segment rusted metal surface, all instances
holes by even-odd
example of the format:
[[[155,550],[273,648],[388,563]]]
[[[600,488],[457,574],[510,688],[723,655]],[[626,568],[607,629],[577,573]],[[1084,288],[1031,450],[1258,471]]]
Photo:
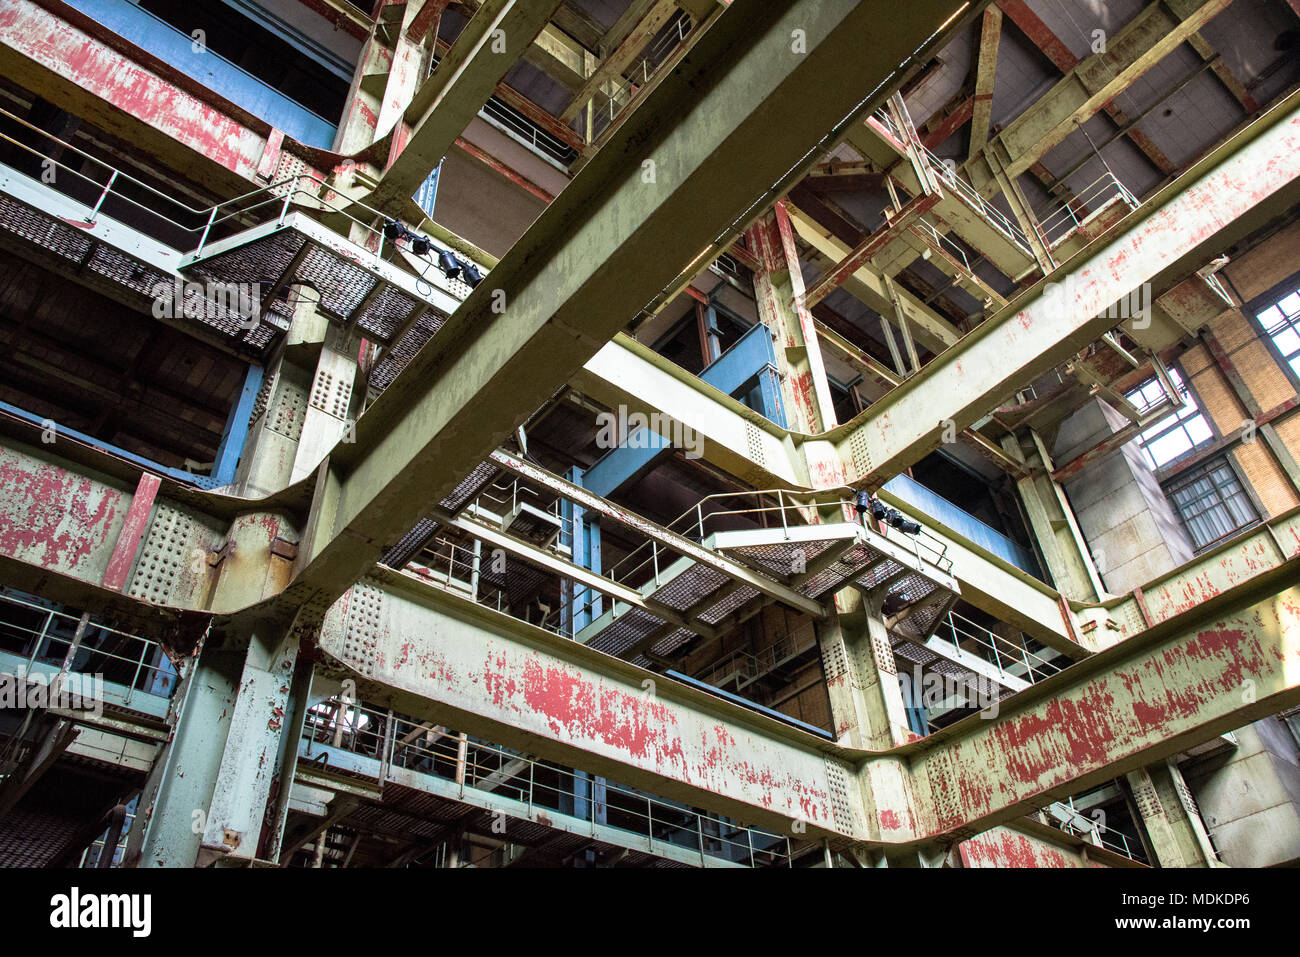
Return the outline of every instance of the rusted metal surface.
[[[122,530],[109,561],[103,580],[104,587],[120,591],[126,583],[129,572],[136,558],[151,516],[153,503],[161,482],[158,477],[149,473],[143,473],[131,501]]]
[[[809,831],[863,837],[850,813],[835,811],[826,758],[826,743],[660,677],[647,680],[647,673],[454,596],[388,573],[382,590],[366,579],[331,608],[320,630],[319,651],[345,666],[363,690],[371,682],[398,696],[403,711],[506,743],[525,742],[530,752],[597,772],[616,773],[620,781],[736,814],[746,820],[789,829],[796,820],[805,823]]]
[[[102,581],[126,521],[132,494],[98,477],[71,471],[7,441],[0,449],[0,555],[98,585]]]
[[[851,465],[849,483],[859,485],[891,476],[941,444],[945,421],[960,429],[971,425],[999,398],[1084,345],[1113,324],[1106,311],[1123,296],[1149,282],[1158,281],[1178,263],[1193,261],[1210,248],[1220,248],[1226,232],[1239,235],[1300,192],[1300,96],[1293,96],[1270,115],[1273,121],[1233,140],[1151,202],[1135,225],[1069,269],[1069,281],[1050,287],[1042,285],[969,335],[837,432],[839,457]]]
[[[997,827],[958,844],[957,849],[963,868],[1051,868],[1055,869],[1100,868],[1108,865],[1091,858],[1089,854],[1112,856],[1099,849],[1068,849],[1049,843],[1040,837],[1007,827]]]
[[[1185,617],[1203,619],[1191,628],[1155,628],[1136,641],[1126,642],[1006,702],[997,720],[966,722],[965,733],[951,741],[935,740],[913,765],[922,793],[918,836],[943,834],[1001,823],[1127,770],[1173,754],[1182,748],[1300,702],[1300,588],[1292,587],[1264,599],[1224,613],[1208,613],[1200,606]],[[1294,561],[1270,577],[1273,582],[1293,581],[1300,565]]]
[[[250,118],[241,119],[199,97],[198,90],[186,91],[187,79],[178,74],[166,75],[145,66],[31,0],[13,0],[0,9],[0,60],[6,75],[32,88],[50,90],[56,101],[109,130],[136,140],[145,127],[175,146],[183,147],[192,161],[198,160],[197,174],[215,165],[246,179],[252,179],[267,144],[268,126]]]
[[[935,206],[941,198],[941,194],[933,193],[913,198],[887,220],[886,225],[870,236],[825,274],[807,294],[806,302],[809,307],[821,301],[832,291],[844,283],[858,268],[878,254],[890,243],[899,238],[913,222]]]

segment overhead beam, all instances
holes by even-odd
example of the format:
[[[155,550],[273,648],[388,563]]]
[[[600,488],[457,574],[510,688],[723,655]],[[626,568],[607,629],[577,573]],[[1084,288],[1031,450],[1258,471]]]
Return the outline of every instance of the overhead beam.
[[[915,800],[925,821],[917,837],[973,833],[1021,816],[1048,804],[1300,703],[1300,587],[1276,588],[1300,574],[1300,561],[1292,560],[1216,607],[1198,606],[1179,619],[1154,628],[1038,684],[1005,703],[995,720],[966,720],[927,739],[923,755],[913,759]],[[940,798],[955,791],[961,794],[960,802]]]
[[[298,583],[289,601],[339,595],[420,519],[425,503],[450,491],[614,334],[716,247],[725,248],[761,210],[791,185],[820,143],[836,141],[847,123],[880,104],[888,90],[918,69],[923,57],[949,37],[966,5],[958,0],[919,0],[900,12],[890,0],[772,3],[738,0],[720,14],[689,57],[649,95],[616,134],[548,208],[356,425],[356,443],[337,445],[319,477],[312,532],[301,551]],[[804,30],[807,52],[792,53],[790,35]],[[873,55],[861,55],[867,39]]]
[[[1117,321],[1106,314],[1113,304],[1149,282],[1155,296],[1300,199],[1300,94],[1296,94],[1217,149],[1132,215],[1133,224],[1122,232],[1105,235],[1074,258],[1067,269],[1056,272],[971,333],[845,427],[837,446],[845,483],[875,485],[888,479],[940,445],[946,422],[960,429],[973,425],[994,404],[1109,330]]]
[[[939,352],[958,341],[962,335],[953,325],[896,284],[890,284],[868,264],[862,263],[842,282],[843,288],[882,316],[891,317],[900,312],[919,342],[933,352]],[[787,201],[786,207],[796,234],[819,253],[835,263],[843,263],[851,252],[847,244],[829,232],[806,213]]]
[[[987,142],[991,125],[994,87],[1002,30],[1003,15],[1001,9],[994,4],[985,9],[981,29],[981,35],[976,72],[976,86],[973,101],[969,155],[973,156],[981,150]]]
[[[1064,79],[1027,111],[1006,127],[999,137],[1011,159],[1006,172],[1012,177],[1026,171],[1074,131],[1077,125],[1091,118],[1214,17],[1231,4],[1232,0],[1180,0],[1172,5],[1179,11],[1172,14],[1164,2],[1152,3],[1118,33],[1108,39],[1105,52],[1095,54],[1072,67]],[[1174,171],[1168,159],[1148,148],[1144,151],[1166,175]],[[1020,22],[1019,5],[1003,3],[1013,20]]]
[[[389,154],[396,153],[365,201],[373,207],[397,215],[495,91],[500,82],[546,24],[560,0],[485,0],[433,72],[419,87],[402,117],[411,128],[403,148],[399,142]],[[392,135],[403,133],[400,121]]]
[[[462,729],[500,743],[682,801],[731,813],[742,820],[788,830],[794,820],[805,821],[810,833],[854,834],[855,820],[838,821],[832,805],[827,756],[835,745],[661,676],[648,694],[644,683],[649,672],[397,573],[385,573],[374,613],[377,620],[365,627],[367,645],[348,640],[359,626],[349,624],[346,601],[337,603],[326,616],[318,639],[321,653],[349,670],[363,699],[371,689],[414,718]]]
[[[659,30],[677,11],[677,4],[672,0],[655,0],[613,52],[606,57],[578,91],[560,116],[562,122],[567,123],[576,117],[579,112],[606,83],[621,83],[623,72],[651,41]],[[644,6],[643,0],[639,0],[632,7]]]

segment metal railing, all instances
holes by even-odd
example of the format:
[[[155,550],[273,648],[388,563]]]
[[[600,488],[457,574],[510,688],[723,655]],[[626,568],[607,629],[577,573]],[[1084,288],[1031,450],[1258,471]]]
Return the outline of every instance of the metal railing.
[[[1070,237],[1104,209],[1117,202],[1122,202],[1131,210],[1138,208],[1140,202],[1111,171],[1107,170],[1103,175],[1063,203],[1049,207],[1047,212],[1036,213],[1041,234],[1049,248],[1053,249]],[[1083,212],[1091,207],[1092,212]]]
[[[578,157],[578,151],[546,130],[520,111],[494,94],[486,102],[477,115],[502,126],[528,143],[535,151],[552,159],[566,167]],[[428,76],[432,76],[442,58],[434,54],[430,60]]]
[[[998,635],[990,630],[953,611],[950,611],[934,632],[936,636],[948,641],[961,650],[971,652],[970,645],[975,645],[981,657],[1002,672],[1032,684],[1063,670],[1065,666],[1032,651],[1025,644],[1022,637],[1019,641]]]
[[[705,497],[665,527],[697,542],[702,542],[712,530],[708,526],[726,518],[757,518],[759,527],[770,528],[780,527],[787,532],[793,527],[804,527],[812,524],[804,514],[808,509],[827,506],[853,509],[853,500],[842,495],[848,489],[812,494],[786,489],[770,489],[741,492],[716,493]],[[661,573],[677,559],[677,553],[653,539],[630,552],[610,569],[607,576],[620,583],[658,581]],[[928,532],[922,524],[921,532],[911,537],[886,526],[884,537],[916,554],[917,558],[947,572],[953,563],[947,556],[948,543]],[[746,508],[704,511],[706,503],[716,499],[757,499],[760,503],[765,498],[777,500],[775,505],[758,505]]]
[[[382,257],[387,240],[381,226],[387,215],[362,201],[350,200],[343,206],[326,198],[334,190],[327,182],[314,175],[300,174],[283,178],[265,186],[203,208],[192,207],[1,108],[0,114],[54,143],[93,163],[107,175],[102,182],[6,134],[0,133],[0,138],[49,164],[48,168],[66,173],[94,187],[96,195],[84,220],[88,225],[94,224],[109,197],[118,200],[187,236],[195,237],[196,244],[187,254],[197,258],[219,228],[234,223],[239,231],[274,220],[282,223],[295,203],[315,214],[329,213],[341,216],[362,229],[372,239],[357,244],[368,248],[373,241],[376,257]],[[122,191],[127,184],[167,203],[173,215],[158,211]],[[371,214],[368,220],[360,219],[351,211],[355,208]],[[486,274],[486,264],[475,262],[475,266]],[[50,185],[57,186],[60,173],[56,172]],[[189,224],[172,215],[191,217]],[[431,240],[436,249],[444,248],[435,240]],[[183,246],[172,246],[186,253]]]
[[[530,815],[538,809],[629,834],[629,838],[669,844],[700,855],[702,865],[708,857],[746,866],[790,866],[791,838],[762,829],[746,826],[608,781],[594,789],[592,776],[406,716],[335,697],[309,710],[302,734],[308,744],[305,760],[313,760],[313,749],[324,745],[378,761],[381,785],[394,767],[451,781],[464,791],[477,791],[500,795],[526,805]]]
[[[733,675],[737,677],[737,690],[745,687],[816,645],[815,633],[809,630],[807,639],[801,642],[791,635],[783,635],[770,645],[753,652],[737,648],[712,665],[698,680],[723,688]]]
[[[922,144],[920,148],[929,166],[955,193],[1032,258],[1032,246],[1020,227],[994,206],[985,200],[959,173]],[[887,109],[881,108],[871,118],[883,127],[886,132],[900,144],[906,144],[906,139]]]
[[[1086,839],[1095,836],[1099,845],[1132,860],[1141,861],[1145,860],[1145,852],[1133,846],[1123,832],[1108,827],[1100,821],[1087,819],[1075,809],[1072,798],[1064,802],[1058,801],[1045,807],[1043,816],[1050,825],[1066,833]],[[1060,815],[1053,814],[1053,809],[1060,809]]]
[[[660,34],[640,59],[620,75],[611,79],[596,95],[604,97],[604,103],[599,107],[592,103],[592,140],[602,134],[634,99],[662,65],[686,38],[694,27],[694,20],[684,11],[680,11],[661,29]]]
[[[71,672],[102,675],[104,680],[126,688],[121,704],[129,705],[136,692],[166,699],[175,691],[177,675],[160,642],[115,628],[90,618],[69,668]],[[25,659],[25,675],[38,663],[60,667],[73,644],[82,616],[8,592],[0,592],[0,650]]]

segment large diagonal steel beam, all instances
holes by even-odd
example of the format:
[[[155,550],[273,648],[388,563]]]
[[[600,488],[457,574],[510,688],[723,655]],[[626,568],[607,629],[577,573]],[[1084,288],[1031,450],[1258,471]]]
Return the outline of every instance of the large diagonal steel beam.
[[[398,213],[495,91],[496,87],[546,25],[560,0],[485,0],[432,74],[416,92],[403,117],[412,127],[401,149],[382,175],[367,201],[374,208]],[[399,138],[404,134],[400,123],[392,134]]]
[[[880,484],[940,445],[945,427],[968,428],[1001,399],[1070,356],[1120,321],[1106,313],[1118,301],[1149,283],[1154,296],[1300,199],[1300,94],[1296,94],[1219,148],[1147,202],[1120,231],[1105,235],[1075,257],[1067,268],[1048,277],[853,420],[833,432],[838,460],[846,466],[838,484]],[[805,446],[811,456],[821,450]],[[819,473],[809,461],[810,475]]]
[[[1297,704],[1300,699],[1300,587],[1287,587],[1300,573],[1300,560],[1293,560],[1230,594],[1227,600],[1195,607],[1182,617],[1195,623],[1180,625],[1179,619],[1155,627],[1017,695],[995,720],[964,721],[925,740],[925,753],[912,761],[916,802],[923,821],[916,837],[973,833],[1024,815],[1035,809]],[[939,800],[944,793],[960,795],[960,801]]]
[[[537,221],[358,423],[356,444],[337,446],[318,482],[314,532],[303,551],[295,600],[337,596],[374,564],[386,546],[398,540],[434,501],[479,463],[641,309],[733,238],[799,176],[821,144],[835,142],[848,122],[874,107],[959,25],[962,0],[919,0],[901,10],[888,0],[777,3],[739,0],[721,14],[695,47]]]

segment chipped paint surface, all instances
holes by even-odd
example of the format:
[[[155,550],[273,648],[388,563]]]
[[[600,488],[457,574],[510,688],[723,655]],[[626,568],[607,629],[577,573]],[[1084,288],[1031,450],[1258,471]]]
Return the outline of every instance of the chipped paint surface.
[[[120,533],[131,497],[128,493],[11,448],[0,448],[0,554],[98,584]]]
[[[956,800],[937,802],[928,828],[937,832],[1009,815],[1029,804],[1042,804],[1064,787],[1091,773],[1101,773],[1126,760],[1153,760],[1177,747],[1168,743],[1180,734],[1197,731],[1207,736],[1245,723],[1251,715],[1273,713],[1300,699],[1300,589],[1294,587],[1272,598],[1157,645],[1023,710],[1012,712],[928,753],[921,768],[934,790],[956,788]]]
[[[252,178],[266,142],[257,133],[35,4],[32,0],[10,0],[0,8],[0,43],[52,73],[79,86],[82,90],[136,120],[148,124],[179,143],[242,176]]]
[[[1085,863],[1078,854],[1069,852],[1027,835],[1001,826],[960,843],[958,849],[963,866],[969,868],[1073,868],[1105,866],[1092,862]]]
[[[858,417],[838,442],[841,459],[850,464],[852,484],[866,484],[875,476],[889,477],[939,443],[944,419],[965,429],[987,410],[987,405],[1109,328],[1106,308],[1175,262],[1204,251],[1225,228],[1272,199],[1300,177],[1295,157],[1300,149],[1300,110],[1295,110],[1264,131],[1248,131],[1222,160],[1089,258],[1070,266],[1068,282],[1055,275],[1060,295],[1046,295],[1046,285],[1018,311],[980,327]],[[870,468],[858,468],[853,455],[854,435],[870,448]]]
[[[464,710],[486,721],[506,725],[535,737],[537,753],[571,761],[575,750],[624,764],[632,783],[673,783],[709,795],[721,796],[788,819],[803,819],[811,829],[842,831],[833,818],[825,761],[819,752],[721,720],[713,712],[644,688],[638,683],[493,632],[457,616],[455,603],[436,610],[387,592],[375,625],[363,632],[355,615],[337,605],[327,614],[320,641],[322,651],[362,675],[427,699],[435,713],[439,705]],[[660,678],[659,690],[672,682]]]

